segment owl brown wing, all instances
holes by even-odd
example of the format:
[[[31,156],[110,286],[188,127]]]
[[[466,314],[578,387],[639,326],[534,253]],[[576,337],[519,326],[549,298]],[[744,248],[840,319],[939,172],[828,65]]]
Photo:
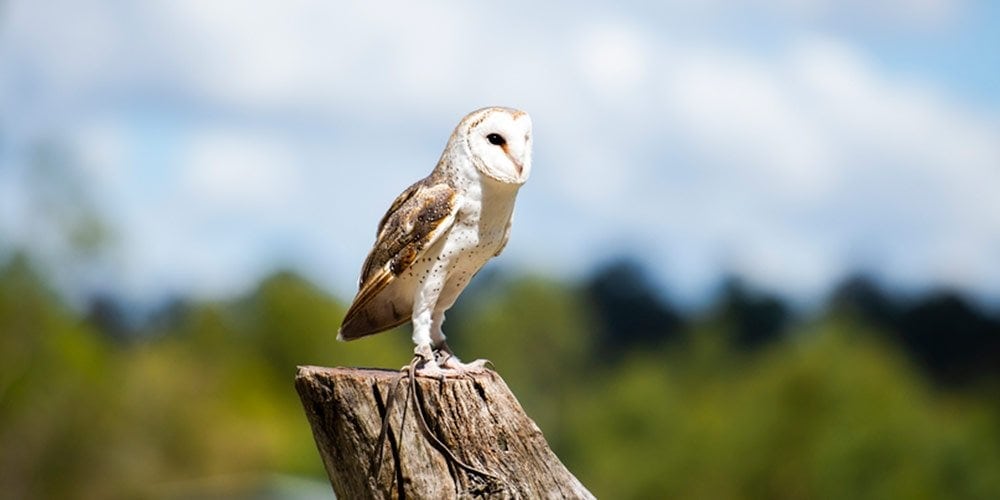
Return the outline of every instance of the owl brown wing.
[[[411,297],[405,297],[401,308],[391,300],[389,304],[381,304],[378,299],[390,289],[399,276],[412,266],[452,225],[457,209],[455,189],[445,183],[435,183],[425,179],[408,188],[393,203],[380,223],[376,242],[362,268],[359,291],[347,313],[340,329],[338,338],[349,340],[380,332],[407,322],[410,318]]]

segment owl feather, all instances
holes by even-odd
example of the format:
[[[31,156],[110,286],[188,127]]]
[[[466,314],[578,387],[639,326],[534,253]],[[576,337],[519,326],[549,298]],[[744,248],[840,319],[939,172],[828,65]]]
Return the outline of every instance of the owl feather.
[[[455,189],[445,182],[441,182],[432,175],[412,185],[397,197],[379,224],[376,243],[363,264],[358,294],[346,315],[339,333],[340,339],[349,340],[384,331],[407,322],[412,304],[406,297],[391,298],[389,306],[373,302],[387,291],[392,291],[392,285],[400,275],[411,267],[448,230],[455,218]]]

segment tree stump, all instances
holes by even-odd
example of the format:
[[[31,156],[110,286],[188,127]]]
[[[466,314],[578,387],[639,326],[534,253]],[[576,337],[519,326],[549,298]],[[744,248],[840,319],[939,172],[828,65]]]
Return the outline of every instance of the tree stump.
[[[444,378],[416,377],[416,401],[405,402],[411,388],[408,378],[399,383],[389,417],[389,427],[384,439],[381,464],[373,464],[390,391],[401,373],[389,370],[305,367],[298,367],[296,385],[334,491],[339,498],[594,498],[587,489],[570,473],[551,450],[537,425],[529,418],[502,379],[494,371]],[[426,429],[451,451],[456,459],[487,475],[468,470],[450,458],[447,450],[440,449],[424,432],[417,409],[426,416]]]

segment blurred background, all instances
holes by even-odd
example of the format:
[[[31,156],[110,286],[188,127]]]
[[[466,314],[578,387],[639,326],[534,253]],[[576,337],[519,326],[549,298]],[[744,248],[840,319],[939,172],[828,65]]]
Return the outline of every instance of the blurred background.
[[[379,219],[396,194],[431,170],[453,127],[466,112],[488,105],[518,106],[533,115],[536,146],[533,177],[520,193],[511,243],[462,296],[444,328],[461,357],[490,357],[566,465],[600,498],[998,498],[1000,482],[1000,2],[951,0],[628,2],[430,2],[2,0],[0,4],[0,498],[327,498],[331,492],[292,384],[296,364],[398,367],[410,359],[409,327],[346,345],[333,340]]]

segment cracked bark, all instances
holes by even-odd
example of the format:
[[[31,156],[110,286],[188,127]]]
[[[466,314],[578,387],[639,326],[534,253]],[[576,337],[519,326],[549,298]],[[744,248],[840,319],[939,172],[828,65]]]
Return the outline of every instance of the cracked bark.
[[[299,367],[295,383],[333,488],[339,498],[594,498],[583,485],[566,469],[549,447],[537,425],[527,416],[502,379],[494,372],[442,379],[417,377],[417,399],[405,405],[410,381],[403,380],[396,392],[390,415],[390,425],[377,475],[371,466],[391,388],[400,372],[388,370],[306,367]],[[419,406],[426,416],[429,430],[462,461],[495,477],[486,477],[467,471],[453,463],[422,434],[415,406]],[[405,407],[407,416],[400,427]]]

